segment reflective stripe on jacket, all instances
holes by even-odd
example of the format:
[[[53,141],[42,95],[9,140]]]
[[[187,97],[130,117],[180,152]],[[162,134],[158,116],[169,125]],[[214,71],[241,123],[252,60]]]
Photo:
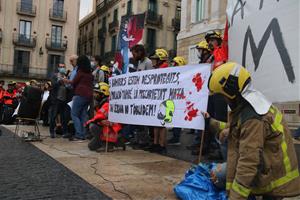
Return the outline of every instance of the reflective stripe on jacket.
[[[272,106],[267,114],[261,116],[256,113],[250,105],[232,112],[230,116],[230,132],[228,138],[228,148],[227,181],[226,188],[229,192],[229,199],[240,200],[246,200],[250,194],[265,194],[276,197],[288,197],[300,195],[300,182],[297,159],[291,134],[280,112],[276,107]]]

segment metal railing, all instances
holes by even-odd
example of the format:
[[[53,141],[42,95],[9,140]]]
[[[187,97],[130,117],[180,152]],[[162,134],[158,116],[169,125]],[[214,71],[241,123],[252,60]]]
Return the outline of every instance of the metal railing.
[[[57,21],[66,22],[67,18],[67,12],[65,10],[59,9],[50,9],[49,12],[49,18],[52,20]]]
[[[110,33],[115,32],[116,32],[116,31],[119,27],[119,21],[117,20],[115,20],[109,24],[109,31]]]
[[[31,4],[19,2],[17,2],[17,13],[21,15],[34,16],[32,17],[36,16],[36,6]]]
[[[18,34],[14,33],[13,36],[13,44],[17,46],[21,46],[25,47],[34,48],[36,45],[36,36],[29,35],[25,34]]]
[[[160,27],[162,27],[163,23],[163,16],[158,14],[156,13],[158,12],[151,11],[147,11],[146,14],[146,23],[152,25]]]
[[[46,38],[46,47],[48,50],[59,51],[66,51],[68,43],[68,41],[66,40],[59,40],[51,38]]]
[[[43,79],[47,78],[47,69],[45,68],[37,68],[26,66],[11,65],[5,64],[0,64],[0,73],[4,76],[15,77],[26,78]]]

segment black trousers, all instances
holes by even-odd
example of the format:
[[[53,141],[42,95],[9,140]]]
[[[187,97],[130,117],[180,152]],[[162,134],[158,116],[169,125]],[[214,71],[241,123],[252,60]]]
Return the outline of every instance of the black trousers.
[[[67,106],[68,106],[65,102],[59,101],[56,102],[51,104],[49,108],[49,112],[50,124],[49,122],[50,135],[55,135],[56,119],[58,114],[60,114],[61,123],[62,125],[63,135],[67,135],[68,133],[68,126],[67,128],[68,120],[68,113]]]

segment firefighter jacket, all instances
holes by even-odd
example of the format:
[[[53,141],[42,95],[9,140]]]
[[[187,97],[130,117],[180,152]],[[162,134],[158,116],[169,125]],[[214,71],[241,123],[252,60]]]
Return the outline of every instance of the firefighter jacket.
[[[109,126],[105,125],[104,126],[101,122],[102,120],[106,120],[108,119],[109,107],[109,103],[107,102],[102,105],[102,106],[98,111],[97,109],[96,115],[92,119],[87,122],[90,123],[96,123],[101,126],[103,127],[101,137],[100,135],[100,139],[103,141],[106,141],[116,143],[118,138],[118,134],[119,132],[122,128],[121,124],[117,123],[110,123]]]
[[[11,92],[10,93],[7,89],[4,93],[3,98],[3,102],[5,105],[12,106],[16,106],[13,104],[16,104],[16,99],[17,101],[16,96],[17,92],[14,90]]]
[[[230,129],[228,137],[227,174],[226,188],[229,193],[229,199],[236,200],[246,200],[250,194],[258,195],[262,194],[277,197],[288,197],[300,195],[300,182],[297,159],[291,135],[283,116],[275,106],[272,106],[267,114],[263,115],[258,115],[250,105],[246,105],[236,109],[229,115],[229,127]],[[211,120],[210,124],[216,131],[225,128],[226,124],[219,122],[215,120]]]

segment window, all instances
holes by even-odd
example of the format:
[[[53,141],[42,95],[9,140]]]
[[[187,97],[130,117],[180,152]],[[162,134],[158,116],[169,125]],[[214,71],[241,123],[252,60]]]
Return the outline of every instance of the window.
[[[54,17],[58,17],[62,18],[63,17],[64,1],[65,0],[53,0],[53,15]]]
[[[19,24],[19,34],[21,38],[23,38],[30,39],[31,31],[31,23],[32,22],[28,21],[21,20]]]
[[[118,19],[118,9],[116,9],[114,10],[113,21],[117,21]]]
[[[182,7],[178,6],[176,7],[175,16],[176,19],[181,19],[181,8]]]
[[[157,1],[155,0],[149,0],[148,9],[150,11],[156,13],[157,11]]]
[[[204,0],[197,0],[196,9],[197,9],[196,12],[196,21],[202,21],[204,18],[205,9]]]
[[[62,46],[62,28],[61,26],[57,26],[53,25],[52,27],[51,36],[51,46],[53,46],[59,48]]]
[[[30,52],[29,51],[25,51],[15,50],[14,55],[14,74],[21,75],[25,75],[29,73],[30,56]]]
[[[105,40],[102,40],[100,43],[100,47],[101,45],[100,50],[100,55],[103,56],[104,56],[105,52]]]
[[[131,15],[132,13],[132,0],[129,0],[127,4],[127,15]]]
[[[174,43],[173,49],[176,50],[177,50],[177,35],[179,34],[174,33],[174,38],[173,45]]]
[[[102,28],[106,28],[106,17],[104,17],[102,21]]]
[[[147,31],[147,41],[148,49],[147,49],[149,53],[153,53],[155,51],[156,45],[156,30],[154,29],[148,28]]]
[[[21,0],[21,10],[27,12],[32,12],[32,0]]]
[[[189,47],[189,52],[188,59],[189,57],[188,62],[190,64],[197,64],[199,63],[199,59],[197,55],[198,50],[197,50],[195,45],[193,45]]]
[[[114,52],[116,51],[116,36],[115,34],[112,38],[111,47],[111,51]]]
[[[90,54],[92,57],[93,53],[93,41],[91,41],[90,44]]]

